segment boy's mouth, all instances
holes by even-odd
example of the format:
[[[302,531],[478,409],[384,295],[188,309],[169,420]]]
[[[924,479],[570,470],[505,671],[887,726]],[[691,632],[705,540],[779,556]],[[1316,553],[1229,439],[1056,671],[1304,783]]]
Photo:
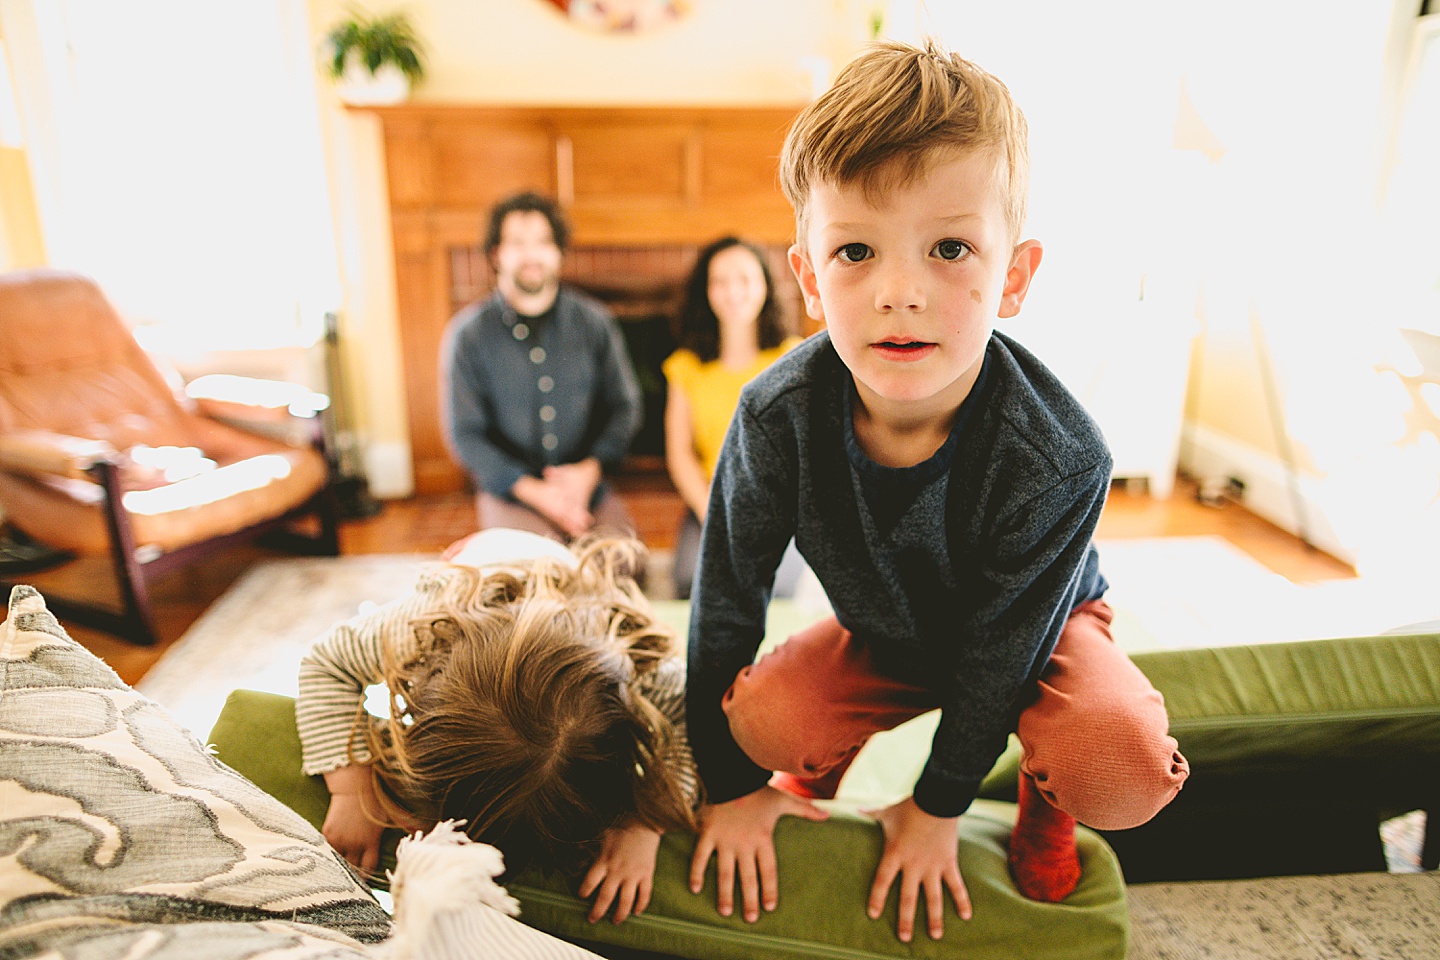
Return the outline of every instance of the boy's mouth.
[[[915,360],[927,355],[935,348],[936,344],[932,342],[904,339],[890,339],[873,343],[872,348],[889,359],[908,360]]]

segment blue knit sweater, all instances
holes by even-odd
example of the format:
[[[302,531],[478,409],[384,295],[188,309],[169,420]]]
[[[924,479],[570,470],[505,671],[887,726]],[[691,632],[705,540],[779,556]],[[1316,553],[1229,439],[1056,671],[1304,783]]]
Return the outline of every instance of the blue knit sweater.
[[[929,461],[900,471],[870,462],[853,438],[853,381],[824,331],[797,348],[748,385],[729,429],[712,486],[691,617],[687,697],[689,735],[710,802],[733,800],[764,785],[771,773],[754,765],[735,744],[720,706],[722,695],[761,643],[773,574],[791,536],[826,590],[841,624],[870,646],[876,666],[891,677],[935,689],[942,712],[929,759],[912,792],[919,807],[935,816],[963,813],[1002,749],[1072,609],[1106,590],[1091,539],[1108,491],[1111,460],[1099,428],[1051,372],[1025,349],[1001,334],[992,335],[980,377],[964,403],[949,440]]]

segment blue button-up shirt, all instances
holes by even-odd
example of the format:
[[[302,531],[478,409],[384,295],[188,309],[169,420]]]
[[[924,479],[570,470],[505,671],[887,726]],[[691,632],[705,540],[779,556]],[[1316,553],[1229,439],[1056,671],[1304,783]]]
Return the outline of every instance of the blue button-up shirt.
[[[563,286],[552,311],[540,318],[521,317],[499,293],[460,311],[450,322],[445,335],[441,361],[442,409],[446,411],[446,436],[454,454],[481,487],[494,495],[507,497],[521,475],[539,475],[545,466],[575,462],[593,456],[606,467],[615,467],[624,457],[643,417],[640,389],[617,323],[603,305]]]

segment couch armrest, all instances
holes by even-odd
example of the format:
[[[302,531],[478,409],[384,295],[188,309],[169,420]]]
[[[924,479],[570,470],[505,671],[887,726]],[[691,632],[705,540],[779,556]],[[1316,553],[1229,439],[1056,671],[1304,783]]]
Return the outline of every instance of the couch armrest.
[[[88,471],[100,462],[117,462],[120,455],[110,443],[40,430],[23,430],[0,435],[0,468],[40,477],[53,476],[85,480],[93,480]]]

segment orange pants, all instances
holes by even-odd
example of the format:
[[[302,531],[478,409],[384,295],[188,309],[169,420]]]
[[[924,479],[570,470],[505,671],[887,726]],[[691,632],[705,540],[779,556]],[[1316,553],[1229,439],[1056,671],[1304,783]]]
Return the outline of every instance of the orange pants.
[[[1086,825],[1103,830],[1127,829],[1148,821],[1178,793],[1190,770],[1169,730],[1162,696],[1112,640],[1109,627],[1114,613],[1102,599],[1074,609],[1039,680],[1038,698],[1020,713],[1017,733],[1023,749],[1022,772],[1033,777],[1041,794],[1053,805]],[[934,691],[884,677],[875,670],[867,648],[831,616],[800,632],[755,664],[741,669],[722,702],[736,743],[758,766],[792,775],[815,797],[833,796],[847,767],[870,736],[940,706]]]

